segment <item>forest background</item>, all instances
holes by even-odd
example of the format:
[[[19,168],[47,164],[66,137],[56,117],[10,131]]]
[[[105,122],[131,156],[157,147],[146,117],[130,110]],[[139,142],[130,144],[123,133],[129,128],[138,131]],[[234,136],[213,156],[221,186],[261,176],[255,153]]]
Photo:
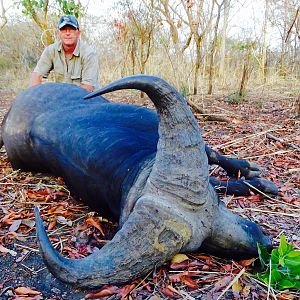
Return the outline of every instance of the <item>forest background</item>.
[[[21,1],[11,0],[1,0],[0,39],[0,67],[1,73],[0,88],[12,88],[17,92],[28,86],[28,79],[44,47],[55,40],[56,21],[61,13],[72,13],[79,17],[83,38],[93,44],[99,54],[101,85],[126,75],[141,73],[157,75],[167,80],[185,95],[210,94],[225,91],[231,101],[240,101],[247,95],[247,89],[255,89],[262,92],[270,87],[287,87],[293,97],[299,93],[300,55],[300,25],[299,0],[262,0],[258,1],[218,0],[147,0],[137,1],[123,0],[107,1],[25,0]]]

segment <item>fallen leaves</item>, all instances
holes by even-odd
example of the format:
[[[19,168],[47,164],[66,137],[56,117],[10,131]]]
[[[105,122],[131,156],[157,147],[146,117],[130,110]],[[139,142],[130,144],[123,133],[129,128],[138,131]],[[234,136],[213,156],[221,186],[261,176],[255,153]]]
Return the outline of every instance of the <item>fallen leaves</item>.
[[[90,293],[85,296],[86,299],[95,299],[112,295],[117,294],[119,290],[119,288],[115,286],[104,286],[102,289],[95,293]]]
[[[237,107],[225,106],[233,114],[240,115],[243,121],[235,124],[228,123],[226,127],[222,124],[209,122],[200,125],[206,130],[204,137],[210,145],[220,149],[226,155],[247,158],[263,166],[263,176],[275,182],[281,191],[274,201],[263,196],[254,194],[248,197],[231,197],[223,198],[231,209],[245,217],[262,225],[274,238],[274,244],[278,243],[279,232],[284,232],[296,248],[300,246],[300,239],[297,233],[297,220],[284,214],[294,215],[299,209],[300,180],[299,171],[300,153],[294,148],[266,137],[266,133],[269,132],[283,141],[299,146],[299,121],[291,119],[288,103],[282,102],[274,103],[280,108],[280,113],[272,113],[271,110],[259,111],[249,101]],[[91,215],[86,207],[72,199],[69,192],[65,189],[63,179],[11,170],[6,157],[2,155],[0,159],[1,172],[0,177],[0,259],[12,258],[17,267],[26,262],[29,255],[36,255],[36,245],[31,243],[29,236],[34,236],[33,205],[39,205],[44,223],[47,228],[53,243],[69,258],[78,258],[88,255],[103,245],[113,236],[116,226],[96,215]],[[168,298],[187,299],[199,298],[208,299],[216,299],[225,291],[224,299],[267,299],[267,288],[258,284],[249,272],[253,270],[254,258],[235,262],[200,253],[191,255],[181,254],[175,255],[170,263],[153,271],[147,278],[141,279],[120,287],[106,285],[97,292],[87,294],[86,299],[108,298],[114,295],[119,298],[160,300]],[[38,293],[38,285],[30,288],[19,286],[16,279],[7,278],[0,283],[1,294],[6,289],[12,292],[11,299],[26,300],[37,300],[42,294],[31,294],[30,289]],[[286,291],[276,294],[276,298],[281,300],[286,299],[290,300],[299,299],[299,294],[293,294]],[[228,180],[224,171],[217,167],[213,174],[224,180]],[[205,106],[212,105],[212,110],[225,105],[221,101],[215,102],[211,99]],[[17,244],[22,239],[27,249]],[[246,272],[236,279],[236,277],[244,268]]]
[[[8,253],[13,256],[16,256],[17,254],[16,252],[7,248],[0,244],[0,252],[5,254]]]
[[[32,289],[32,288],[20,286],[21,287],[12,288],[14,287],[9,287],[3,290],[0,294],[0,296],[4,293],[2,292],[7,292],[9,296],[9,300],[41,300],[43,299],[42,292]]]
[[[17,295],[41,295],[42,293],[40,292],[27,287],[17,287],[19,288],[15,288],[14,290]]]
[[[98,229],[99,231],[102,235],[103,236],[105,236],[104,231],[103,231],[101,223],[96,218],[92,217],[91,217],[89,218],[88,218],[85,220],[86,224],[90,225]]]
[[[110,286],[106,285],[96,293],[90,293],[85,296],[86,299],[96,299],[112,295],[117,295],[121,297],[121,299],[126,299],[126,298],[136,286],[135,284],[128,284],[130,285],[126,285],[121,288],[115,287],[117,286]]]

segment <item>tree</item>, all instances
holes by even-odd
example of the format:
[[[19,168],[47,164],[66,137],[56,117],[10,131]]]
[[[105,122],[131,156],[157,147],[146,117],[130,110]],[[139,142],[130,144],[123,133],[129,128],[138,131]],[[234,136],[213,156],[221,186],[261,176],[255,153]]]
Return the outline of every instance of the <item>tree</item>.
[[[146,65],[152,50],[154,32],[155,24],[153,14],[141,4],[134,6],[132,2],[128,0],[119,3],[123,9],[123,15],[121,20],[114,20],[113,24],[115,31],[116,40],[121,49],[123,62],[122,75],[123,76],[130,74],[138,73],[145,74],[146,70]],[[128,61],[131,63],[128,69]]]
[[[242,74],[241,83],[240,81],[239,95],[240,99],[243,99],[246,93],[246,88],[250,75],[251,71],[251,67],[250,60],[251,62],[252,53],[256,45],[255,46],[255,42],[252,42],[250,41],[246,43],[241,45],[241,49],[244,53],[244,64]]]
[[[227,32],[229,15],[230,7],[230,0],[224,0],[224,4],[223,21],[223,26],[221,36],[220,58],[219,71],[219,76],[221,79],[224,84],[225,74],[225,64],[226,46]]]
[[[194,74],[193,85],[193,93],[195,96],[198,92],[198,88],[202,55],[201,55],[204,38],[211,27],[213,16],[214,4],[213,0],[205,4],[203,0],[175,0],[171,2],[168,0],[151,0],[151,5],[157,12],[161,16],[161,20],[165,21],[169,26],[172,40],[175,50],[179,55],[180,58],[189,47],[194,54],[190,57],[193,61],[194,65],[193,70]]]
[[[294,19],[297,12],[297,9],[300,5],[300,0],[270,0],[270,22],[273,27],[278,30],[281,39],[280,52],[279,67],[279,71],[282,76],[286,76],[288,73],[293,72],[296,64],[298,63],[296,58],[297,50],[299,47],[299,40],[297,32],[297,28],[299,27],[299,22],[296,17],[295,25],[296,30],[289,33],[289,29],[291,28],[291,23]],[[291,64],[290,62],[294,62]]]
[[[50,4],[51,0],[22,0],[20,1],[16,1],[16,4],[22,6],[22,13],[32,19],[38,27],[42,30],[45,35],[46,43],[48,45],[53,43],[53,36],[51,32],[51,26],[49,20],[48,21]],[[83,11],[83,7],[80,1],[75,2],[75,0],[53,0],[53,6],[57,7],[59,14],[63,13],[66,14],[72,14],[76,16],[76,17],[80,16]]]
[[[3,1],[4,0],[0,0],[1,11],[0,20],[0,30],[6,25],[8,20],[6,16],[6,11],[7,11],[4,6]]]
[[[265,0],[265,9],[263,26],[262,31],[262,47],[261,66],[261,73],[265,83],[266,79],[266,63],[267,49],[267,45],[266,41],[268,24],[269,10],[269,0]]]
[[[214,70],[215,66],[214,65],[214,60],[216,52],[218,35],[218,28],[221,14],[221,10],[224,4],[224,1],[219,4],[216,0],[215,1],[216,5],[217,3],[218,8],[216,20],[214,28],[214,33],[211,50],[210,55],[209,75],[209,79],[208,94],[212,94],[213,85],[214,73],[215,73]]]

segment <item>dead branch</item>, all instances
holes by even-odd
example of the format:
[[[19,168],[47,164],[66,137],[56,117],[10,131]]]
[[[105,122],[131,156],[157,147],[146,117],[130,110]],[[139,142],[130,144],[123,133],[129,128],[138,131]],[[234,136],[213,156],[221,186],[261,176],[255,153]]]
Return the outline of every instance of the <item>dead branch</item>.
[[[300,96],[298,96],[298,99],[296,101],[296,107],[297,117],[300,118]]]
[[[284,141],[284,140],[274,136],[275,135],[273,135],[269,133],[267,133],[266,136],[268,138],[272,140],[273,140],[277,141],[286,146],[291,147],[295,149],[300,152],[300,147],[298,147],[298,146],[288,142]]]
[[[292,29],[296,21],[300,10],[300,6],[299,6],[296,12],[295,16],[289,29],[286,36],[285,43],[286,43],[288,39]],[[300,39],[300,36],[297,37]]]
[[[187,102],[194,112],[197,113],[201,114],[204,118],[205,120],[210,121],[224,122],[229,123],[233,120],[222,116],[218,116],[205,113],[198,105],[189,99]]]
[[[0,26],[0,30],[7,24],[8,20],[6,16],[6,11],[7,11],[4,7],[3,0],[0,1],[1,9],[1,14],[0,19],[1,21]]]

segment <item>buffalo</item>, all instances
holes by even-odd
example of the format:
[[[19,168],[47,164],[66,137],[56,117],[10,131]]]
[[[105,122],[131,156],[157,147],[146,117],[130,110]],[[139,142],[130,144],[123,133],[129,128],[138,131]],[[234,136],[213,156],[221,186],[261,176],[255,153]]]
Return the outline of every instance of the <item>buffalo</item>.
[[[85,288],[96,288],[104,284],[122,284],[145,274],[155,266],[160,266],[178,252],[192,252],[202,250],[232,257],[257,256],[257,242],[271,248],[271,240],[257,225],[230,212],[218,198],[216,190],[239,195],[249,194],[249,185],[269,193],[277,194],[277,188],[273,183],[259,177],[259,168],[255,163],[223,156],[205,145],[198,125],[185,100],[179,92],[163,79],[147,75],[136,75],[123,78],[91,94],[77,86],[63,83],[48,83],[30,88],[19,94],[3,121],[1,138],[12,166],[17,169],[52,173],[63,178],[73,195],[101,214],[119,222],[119,230],[111,240],[97,252],[85,258],[76,260],[62,257],[52,246],[45,231],[38,209],[35,209],[37,234],[41,254],[50,271],[60,280]],[[157,112],[146,108],[128,104],[112,103],[100,95],[122,89],[136,89],[146,93],[154,104]],[[246,179],[222,181],[209,177],[208,162],[221,165],[231,177],[240,172]]]

